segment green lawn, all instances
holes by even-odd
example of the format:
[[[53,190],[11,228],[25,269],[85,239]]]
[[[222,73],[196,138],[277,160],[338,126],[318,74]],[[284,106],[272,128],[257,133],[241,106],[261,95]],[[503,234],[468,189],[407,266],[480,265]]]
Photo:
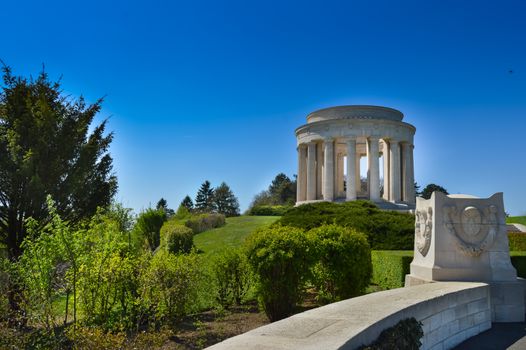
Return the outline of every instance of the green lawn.
[[[227,217],[225,226],[200,233],[194,236],[194,243],[197,248],[207,254],[214,254],[227,248],[240,246],[245,238],[248,235],[258,228],[272,223],[278,220],[281,217],[275,216],[241,216],[228,218]]]
[[[516,223],[526,225],[526,216],[516,216],[514,217],[507,217],[506,220],[507,223]]]

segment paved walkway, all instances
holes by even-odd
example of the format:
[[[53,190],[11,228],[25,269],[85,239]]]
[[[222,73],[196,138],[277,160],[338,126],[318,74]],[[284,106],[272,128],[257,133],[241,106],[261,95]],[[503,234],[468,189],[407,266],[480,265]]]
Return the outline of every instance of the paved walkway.
[[[519,350],[526,350],[526,323],[493,323],[491,329],[467,340],[453,349],[458,350],[500,350],[504,349]]]

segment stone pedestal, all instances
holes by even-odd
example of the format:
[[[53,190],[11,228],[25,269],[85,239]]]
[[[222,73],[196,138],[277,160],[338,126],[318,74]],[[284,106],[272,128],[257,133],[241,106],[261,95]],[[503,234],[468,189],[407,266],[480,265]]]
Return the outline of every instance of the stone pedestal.
[[[496,322],[519,322],[524,321],[525,308],[524,297],[524,284],[518,280],[515,268],[511,264],[505,219],[502,193],[498,193],[486,199],[465,195],[453,195],[447,196],[440,192],[434,192],[430,200],[417,197],[416,213],[414,259],[410,266],[410,275],[406,275],[406,286],[438,281],[463,281],[484,282],[491,285],[492,320]]]

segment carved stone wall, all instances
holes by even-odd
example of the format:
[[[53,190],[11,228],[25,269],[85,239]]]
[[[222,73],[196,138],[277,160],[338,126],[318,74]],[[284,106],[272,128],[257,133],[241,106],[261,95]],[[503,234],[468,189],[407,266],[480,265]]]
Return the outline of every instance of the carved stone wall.
[[[497,193],[488,198],[479,198],[467,195],[446,195],[435,191],[429,200],[418,197],[416,202],[415,217],[415,236],[414,259],[410,266],[410,274],[406,276],[406,286],[439,281],[469,281],[490,283],[492,291],[492,317],[494,321],[524,321],[524,288],[522,283],[518,282],[515,268],[511,265],[502,193]]]

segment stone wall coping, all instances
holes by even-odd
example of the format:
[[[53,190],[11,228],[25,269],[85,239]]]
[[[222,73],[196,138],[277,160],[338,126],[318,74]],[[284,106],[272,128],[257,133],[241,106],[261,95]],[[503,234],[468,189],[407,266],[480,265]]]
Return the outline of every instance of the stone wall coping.
[[[402,319],[412,317],[420,321],[424,320],[424,333],[431,333],[440,329],[442,338],[435,336],[436,340],[428,339],[422,348],[429,348],[433,345],[442,344],[450,337],[456,337],[454,342],[461,341],[491,327],[489,304],[489,287],[486,283],[464,282],[438,282],[373,293],[316,308],[258,328],[228,339],[209,348],[215,350],[228,349],[353,349],[374,341],[383,330],[392,326]],[[455,315],[464,318],[469,317],[470,329],[449,330],[449,323],[455,319]],[[466,306],[466,315],[455,313],[457,306]],[[447,314],[453,318],[445,323]]]

